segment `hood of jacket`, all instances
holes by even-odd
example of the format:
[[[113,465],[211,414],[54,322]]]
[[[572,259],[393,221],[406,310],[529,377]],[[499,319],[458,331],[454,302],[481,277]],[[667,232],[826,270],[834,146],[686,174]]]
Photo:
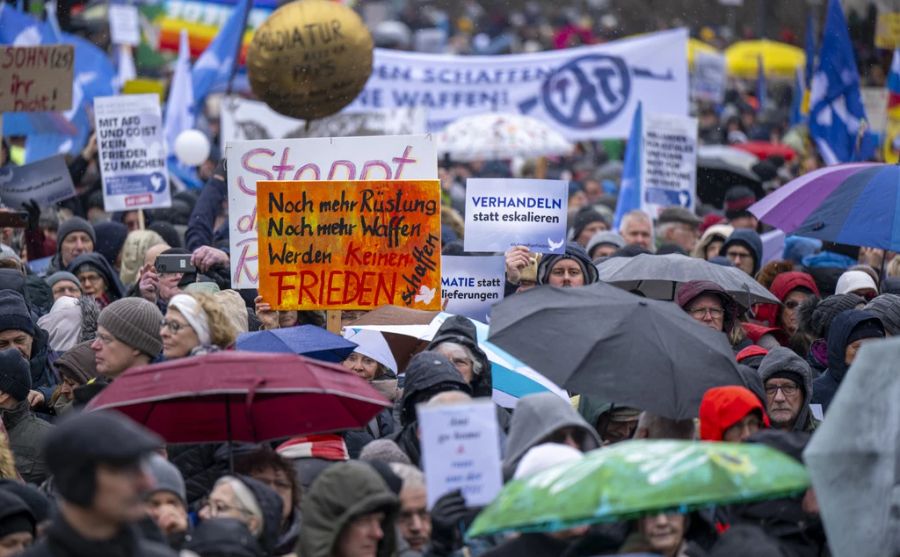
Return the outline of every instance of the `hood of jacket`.
[[[538,265],[537,274],[537,280],[538,284],[547,284],[552,267],[559,261],[563,259],[571,259],[576,261],[582,268],[585,279],[584,281],[585,285],[593,283],[598,281],[599,275],[597,268],[587,254],[582,246],[573,242],[567,242],[564,254],[544,254]]]
[[[474,396],[479,397],[492,397],[492,387],[491,364],[487,356],[478,345],[476,328],[472,321],[464,316],[455,315],[446,319],[439,329],[431,342],[425,350],[435,350],[441,343],[450,342],[462,345],[468,348],[480,363],[481,371],[474,376],[470,385]]]
[[[697,297],[704,294],[708,294],[716,296],[720,298],[725,314],[723,318],[723,331],[727,334],[732,330],[740,312],[739,305],[732,296],[719,285],[711,281],[705,280],[695,280],[683,283],[678,287],[675,297],[675,301],[679,307],[686,311],[688,306]]]
[[[771,425],[762,401],[753,392],[744,387],[736,386],[724,386],[709,389],[704,395],[699,408],[700,432],[700,439],[704,441],[722,441],[726,430],[739,422],[751,412],[758,412],[763,423],[767,428]]]
[[[729,247],[734,244],[741,244],[750,251],[754,258],[754,265],[752,275],[755,276],[761,265],[763,249],[761,238],[755,231],[748,229],[736,229],[728,238],[720,249],[720,255],[725,256]]]
[[[706,250],[713,241],[720,240],[724,242],[734,231],[733,226],[726,224],[717,224],[711,226],[704,231],[700,239],[692,252],[692,256],[704,259],[706,259]]]
[[[432,351],[424,351],[414,356],[407,365],[405,382],[403,395],[400,404],[400,415],[401,425],[405,426],[416,421],[415,405],[426,401],[437,393],[450,390],[458,390],[468,393],[472,391],[459,372],[447,358],[440,354]]]
[[[539,444],[545,437],[562,428],[573,427],[585,430],[585,445],[581,448],[584,452],[601,446],[601,441],[597,432],[572,406],[568,401],[564,400],[554,393],[545,392],[526,396],[520,399],[513,414],[508,434],[503,469],[504,479],[511,479],[519,462],[529,449]]]
[[[67,270],[77,276],[76,271],[81,264],[89,264],[94,267],[102,274],[107,286],[107,293],[111,301],[118,300],[126,295],[126,291],[120,280],[118,275],[103,255],[95,251],[90,253],[84,253],[75,258],[69,265]]]
[[[827,339],[828,355],[828,371],[837,381],[841,382],[848,368],[845,362],[845,356],[848,340],[854,328],[866,321],[875,321],[883,329],[881,321],[872,313],[861,310],[847,310],[837,315],[833,320],[830,326]]]
[[[303,523],[300,535],[299,554],[305,557],[330,557],[341,532],[350,521],[359,516],[379,511],[385,512],[385,520],[382,526],[384,536],[379,544],[377,557],[387,557],[393,554],[395,547],[395,536],[394,521],[399,505],[397,497],[392,493],[383,479],[372,467],[362,461],[349,461],[332,465],[321,473],[303,497],[301,504]]]
[[[793,291],[800,288],[810,291],[814,296],[820,296],[818,287],[815,282],[812,276],[807,273],[792,271],[778,274],[773,281],[769,289],[778,300],[784,302],[788,295]],[[773,326],[781,327],[781,313],[782,307],[774,304],[761,304],[757,307],[756,314],[757,320],[768,323]]]
[[[809,406],[813,390],[813,380],[811,368],[807,362],[790,349],[783,347],[775,347],[765,356],[760,364],[758,371],[763,385],[777,373],[789,373],[791,377],[803,390],[803,400],[793,430],[798,431],[803,431],[811,414]]]
[[[268,554],[272,554],[279,540],[281,526],[283,501],[280,496],[272,489],[265,484],[251,477],[239,474],[237,477],[253,494],[259,506],[263,516],[262,530],[258,538],[260,545]]]

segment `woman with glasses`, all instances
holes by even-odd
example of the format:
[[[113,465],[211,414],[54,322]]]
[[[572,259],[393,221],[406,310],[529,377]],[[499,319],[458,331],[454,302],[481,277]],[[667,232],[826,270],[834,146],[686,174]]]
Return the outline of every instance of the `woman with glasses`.
[[[806,273],[793,271],[778,274],[774,279],[769,290],[781,301],[782,305],[767,304],[759,306],[756,312],[757,320],[761,322],[763,326],[744,326],[748,336],[758,344],[770,350],[778,346],[788,346],[791,342],[792,337],[797,334],[800,321],[800,305],[812,296],[819,296],[819,290],[812,276]],[[808,345],[799,351],[805,354]]]
[[[725,334],[736,353],[752,344],[746,337],[738,323],[738,317],[743,310],[730,294],[725,291],[722,287],[710,281],[699,280],[686,282],[679,286],[675,296],[675,302],[694,319],[704,325]]]
[[[161,323],[160,334],[163,345],[163,356],[169,360],[216,351],[230,347],[236,339],[236,332],[234,326],[221,307],[212,296],[201,293],[177,294],[169,302],[166,314]]]
[[[252,535],[256,537],[266,555],[278,555],[275,549],[278,541],[282,512],[282,501],[278,494],[264,483],[250,477],[241,475],[236,476],[226,475],[217,480],[206,502],[200,510],[199,515],[203,521],[225,518],[236,519],[245,524]]]
[[[118,275],[107,260],[99,253],[92,252],[79,255],[69,264],[68,271],[76,276],[80,283],[83,295],[92,297],[101,309],[124,296],[125,290],[119,279]]]

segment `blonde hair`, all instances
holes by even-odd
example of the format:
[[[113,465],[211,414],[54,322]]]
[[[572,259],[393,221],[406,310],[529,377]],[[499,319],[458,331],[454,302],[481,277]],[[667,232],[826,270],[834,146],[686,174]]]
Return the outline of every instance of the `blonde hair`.
[[[900,276],[900,256],[895,256],[887,265],[886,273],[888,277],[896,277]]]
[[[220,348],[224,349],[231,345],[236,341],[237,333],[235,326],[224,310],[222,304],[212,295],[204,293],[191,293],[190,296],[196,299],[206,316],[210,332],[210,337],[212,344]]]
[[[139,278],[138,274],[144,263],[145,254],[151,247],[165,243],[164,239],[155,231],[147,230],[135,230],[128,233],[121,252],[121,263],[119,273],[122,283],[128,285],[136,282]]]

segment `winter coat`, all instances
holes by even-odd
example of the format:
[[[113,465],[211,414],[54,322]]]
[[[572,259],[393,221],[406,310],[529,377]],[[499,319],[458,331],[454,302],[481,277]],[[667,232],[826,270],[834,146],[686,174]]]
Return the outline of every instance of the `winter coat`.
[[[16,469],[26,482],[40,484],[50,475],[42,453],[45,438],[53,427],[50,423],[37,417],[30,408],[27,399],[17,403],[14,409],[6,410],[0,410],[0,414],[8,434],[10,448],[14,454]]]
[[[210,492],[217,479],[228,473],[228,461],[226,449],[226,445],[222,444],[182,444],[167,446],[169,461],[177,467],[184,478],[188,504],[192,505]]]
[[[578,414],[568,401],[561,399],[557,394],[545,392],[526,396],[520,399],[512,418],[506,446],[506,455],[503,462],[503,473],[505,480],[512,477],[519,462],[528,450],[539,444],[549,435],[562,428],[571,427],[582,429],[585,433],[585,446],[581,447],[584,452],[601,446],[601,441],[594,427],[587,423],[582,416]]]
[[[105,258],[99,253],[94,252],[90,253],[84,253],[75,258],[69,265],[66,270],[77,275],[76,270],[83,264],[88,264],[95,268],[102,276],[106,284],[107,290],[106,294],[110,302],[120,299],[126,296],[126,289],[122,284],[117,273]]]
[[[813,381],[812,372],[807,362],[791,350],[784,347],[777,347],[769,352],[764,358],[760,364],[758,372],[764,385],[775,373],[791,373],[791,378],[802,389],[803,398],[800,410],[797,416],[793,431],[801,431],[810,432],[814,430],[817,424],[811,413],[809,406],[813,391]]]
[[[280,534],[283,502],[278,494],[262,482],[248,476],[241,475],[237,477],[252,493],[262,513],[263,519],[262,530],[258,537],[260,545],[267,554],[274,555]]]
[[[736,229],[728,238],[722,246],[719,254],[725,257],[729,247],[734,244],[740,244],[749,250],[754,259],[754,264],[751,276],[755,276],[761,265],[763,250],[762,241],[760,237],[755,231],[748,229]]]
[[[849,343],[847,342],[854,328],[865,321],[874,320],[881,326],[880,320],[869,312],[858,310],[847,310],[837,315],[832,322],[829,329],[827,341],[828,353],[828,367],[824,373],[813,382],[813,391],[812,404],[822,404],[823,412],[826,412],[848,368],[845,359],[846,348]]]
[[[50,351],[49,346],[49,337],[48,333],[39,327],[35,326],[35,334],[32,341],[31,357],[29,361],[32,383],[32,389],[41,393],[44,397],[45,403],[49,403],[58,382],[56,377],[51,368],[49,360]]]
[[[115,538],[105,541],[89,540],[84,538],[71,527],[61,515],[56,515],[44,535],[31,547],[23,553],[23,557],[176,557],[177,553],[166,545],[143,538],[136,526],[126,525]]]
[[[399,506],[398,499],[390,490],[379,474],[368,464],[356,460],[336,464],[323,471],[303,497],[301,504],[303,522],[297,554],[303,557],[330,557],[341,533],[351,520],[361,515],[381,511],[386,513],[382,528],[384,535],[378,546],[377,557],[386,557],[394,555],[396,532],[393,526]]]

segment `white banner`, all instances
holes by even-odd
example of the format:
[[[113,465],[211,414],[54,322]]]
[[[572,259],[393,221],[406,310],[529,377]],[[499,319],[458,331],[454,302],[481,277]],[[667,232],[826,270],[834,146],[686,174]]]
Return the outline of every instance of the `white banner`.
[[[166,161],[166,150],[159,95],[152,94],[100,97],[94,100],[95,124],[103,188],[104,207],[106,211],[120,211],[147,208],[163,208],[171,206],[171,202]]]
[[[288,139],[232,142],[227,145],[229,235],[232,287],[236,289],[256,288],[258,282],[256,192],[256,180],[411,180],[438,179],[436,147],[430,136],[409,135],[365,137]]]
[[[543,120],[571,140],[618,138],[627,137],[633,113],[639,101],[643,101],[644,111],[688,116],[688,70],[685,56],[688,34],[684,28],[596,45],[530,54],[495,56],[469,56],[435,55],[376,49],[372,74],[364,90],[351,106],[353,112],[423,106],[427,111],[429,131],[436,131],[462,116],[491,112],[521,113]]]
[[[236,97],[223,99],[221,107],[221,119],[220,144],[223,152],[228,142],[252,140],[321,137],[338,137],[388,135],[407,135],[422,134],[426,132],[425,114],[422,108],[412,108],[351,113],[346,112],[308,122],[288,117],[276,112],[270,108],[265,103]]]
[[[656,218],[660,210],[669,206],[679,206],[694,211],[696,200],[696,168],[698,124],[695,118],[661,114],[645,114],[642,128],[641,187],[642,210]]]
[[[694,70],[691,76],[691,94],[693,99],[718,103],[723,102],[726,90],[727,77],[726,72],[726,61],[724,55],[718,53],[704,52],[695,52]]]

